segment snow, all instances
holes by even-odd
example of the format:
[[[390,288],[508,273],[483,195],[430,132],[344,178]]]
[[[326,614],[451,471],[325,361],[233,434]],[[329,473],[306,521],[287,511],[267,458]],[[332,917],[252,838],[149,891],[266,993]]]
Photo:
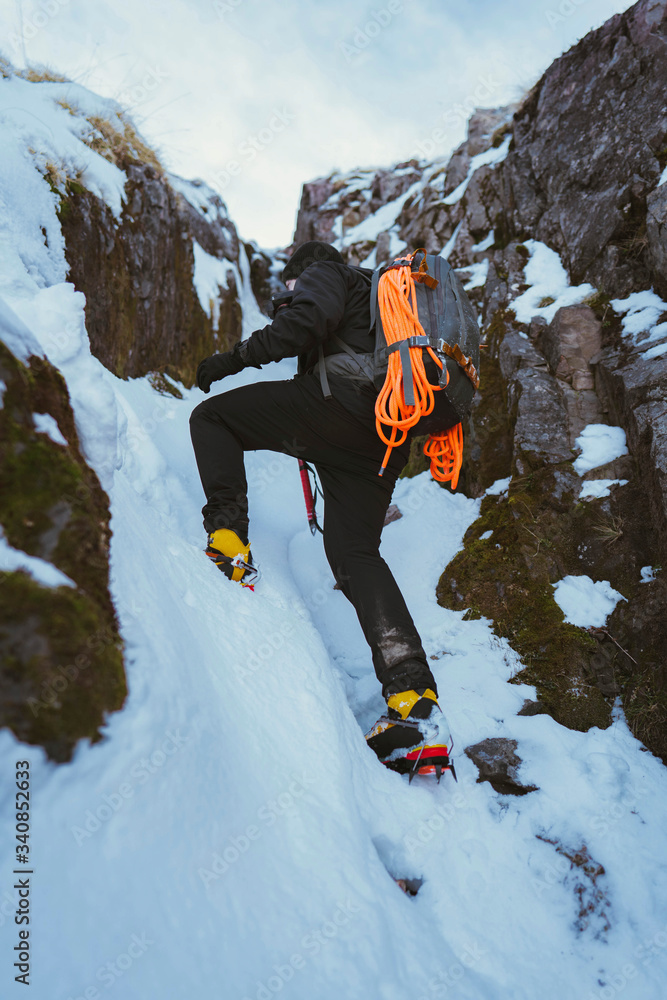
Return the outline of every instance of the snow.
[[[583,481],[579,495],[579,499],[594,498],[603,498],[610,495],[610,488],[615,485],[626,485],[629,480],[621,479],[601,479]]]
[[[667,183],[667,167],[665,167],[658,182],[657,187],[661,186],[666,183]]]
[[[220,289],[228,289],[228,273],[232,273],[242,312],[243,339],[256,329],[263,328],[267,322],[267,318],[260,310],[251,289],[250,265],[245,248],[241,243],[239,247],[239,263],[210,255],[193,239],[194,262],[195,262],[193,282],[202,308],[213,321],[213,328],[217,332],[219,328],[220,310]]]
[[[641,578],[640,582],[645,583],[654,581],[656,579],[658,568],[650,566],[643,566],[640,571]]]
[[[181,1000],[195,989],[200,1000],[256,998],[408,1000],[453,995],[459,1000],[520,1000],[610,996],[622,976],[626,1000],[661,1000],[667,967],[664,939],[666,883],[667,773],[632,736],[619,709],[609,729],[573,732],[546,715],[518,716],[533,687],[510,682],[522,668],[518,656],[484,619],[470,621],[437,605],[435,586],[479,511],[480,501],[443,490],[425,474],[398,482],[394,498],[404,516],[386,527],[381,545],[419,627],[454,738],[459,784],[405,779],[384,769],[364,743],[363,733],[385,708],[356,616],[334,584],[321,543],[307,528],[296,461],[281,454],[247,455],[253,552],[264,574],[254,594],[225,580],[206,558],[199,509],[203,501],[188,432],[188,416],[203,394],[183,388],[184,400],[161,396],[143,379],[119,380],[91,355],[85,328],[84,296],[67,283],[62,243],[50,236],[47,254],[37,220],[49,199],[32,216],[32,163],[23,157],[11,189],[11,224],[22,236],[21,254],[11,253],[2,232],[0,330],[22,357],[44,352],[66,378],[84,451],[109,493],[112,515],[110,586],[125,643],[129,693],[125,709],[108,717],[100,743],[83,742],[65,766],[48,762],[43,751],[0,731],[0,754],[5,761],[29,760],[34,801],[30,844],[35,858],[33,1000],[105,996],[110,987],[121,1000]],[[518,740],[522,780],[540,789],[520,798],[499,795],[478,777],[464,747],[493,735]],[[1,869],[6,877],[0,900],[0,959],[5,970],[14,962],[16,891],[11,885],[15,817],[7,807],[0,818]],[[597,905],[558,847],[574,852],[585,846],[605,873],[597,882],[604,899]],[[292,378],[293,360],[225,379],[221,392],[257,379]],[[243,288],[244,334],[264,319],[251,301],[244,253],[237,272]],[[402,894],[389,874],[425,879],[416,900]],[[3,802],[13,804],[15,788],[8,767],[0,778]],[[510,478],[495,482],[486,495],[503,496]],[[580,930],[574,926],[581,906],[590,904]],[[2,997],[23,995],[9,980]]]
[[[381,206],[376,212],[345,232],[343,237],[334,242],[338,249],[361,242],[376,241],[380,233],[392,229],[395,224],[406,201],[421,189],[421,181],[417,181],[399,197],[393,201]]]
[[[667,352],[667,342],[647,348],[649,344],[667,340],[667,322],[657,323],[661,316],[667,314],[667,304],[652,289],[633,293],[624,299],[613,299],[610,303],[613,309],[623,317],[622,324],[623,333],[627,340],[641,352],[645,360],[651,360],[661,356]]]
[[[472,246],[470,251],[474,253],[482,252],[490,248],[495,243],[495,231],[492,229],[484,240],[479,243]]]
[[[657,294],[651,290],[632,293],[624,299],[611,299],[610,304],[615,311],[624,316],[622,323],[623,333],[635,339],[640,333],[650,331],[656,324],[661,313],[667,310],[667,304],[663,302]]]
[[[75,587],[74,582],[51,563],[40,558],[29,555],[10,546],[4,534],[4,530],[0,526],[0,571],[5,572],[25,571],[35,580],[46,587],[57,587],[62,586]],[[0,913],[0,927],[2,924],[2,917]]]
[[[463,220],[457,224],[457,225],[449,240],[445,246],[440,252],[440,256],[447,260],[456,245],[456,241],[463,225]]]
[[[179,193],[205,218],[209,221],[215,219],[226,220],[228,216],[224,203],[220,205],[219,196],[211,187],[201,180],[194,181],[186,180],[174,174],[169,173],[168,178],[170,186]]]
[[[574,442],[581,449],[581,453],[573,463],[575,471],[580,475],[614,460],[628,453],[625,431],[621,428],[602,424],[588,424]]]
[[[122,464],[123,441],[118,436],[124,430],[111,376],[91,354],[85,323],[85,296],[66,281],[38,291],[31,297],[12,300],[11,305],[22,321],[39,339],[38,354],[47,356],[51,363],[58,367],[66,379],[84,455],[97,472],[104,488],[110,490],[115,470]]]
[[[33,422],[37,431],[48,435],[51,440],[58,445],[67,446],[68,444],[61,431],[56,420],[50,414],[44,413],[33,413]]]
[[[493,531],[492,530],[488,530],[483,533],[479,536],[481,541],[482,540],[487,540],[492,537],[493,533]]]
[[[508,491],[511,480],[511,476],[504,479],[497,480],[485,491],[486,495],[493,495],[498,496]]]
[[[39,343],[5,300],[0,295],[0,332],[2,340],[17,358],[24,363],[28,361],[31,355],[41,356],[41,348]],[[0,289],[2,286],[2,275],[0,271]]]
[[[509,133],[503,141],[500,146],[491,148],[473,157],[471,160],[466,178],[462,181],[454,191],[444,198],[443,203],[447,205],[453,205],[460,201],[464,194],[475,172],[482,166],[493,166],[497,165],[505,160],[508,154],[512,137]]]
[[[194,277],[193,281],[202,309],[212,319],[214,331],[218,330],[220,311],[220,289],[228,289],[227,271],[233,268],[230,261],[225,258],[219,258],[207,253],[196,240],[193,240],[194,262]]]
[[[398,232],[399,228],[396,224],[390,231],[389,229],[390,243],[388,257],[389,261],[397,258],[402,251],[408,246],[400,237]],[[377,245],[376,245],[360,266],[373,269],[377,266]]]
[[[236,279],[237,292],[242,312],[242,339],[246,339],[251,333],[266,326],[269,318],[263,314],[252,291],[250,262],[244,244],[239,243],[239,268],[233,267]]]
[[[94,151],[82,140],[94,131],[87,118],[98,117],[111,123],[117,131],[123,133],[123,125],[118,116],[119,107],[114,101],[102,99],[76,83],[32,83],[15,76],[0,79],[0,118],[12,126],[10,133],[3,131],[9,146],[3,145],[3,158],[7,169],[20,169],[19,162],[29,158],[31,149],[37,150],[34,161],[43,171],[50,164],[85,187],[106,202],[117,218],[121,216],[126,178],[123,171]],[[46,185],[42,185],[41,202],[55,198]],[[34,176],[24,170],[24,179],[34,185]],[[16,213],[12,213],[13,220],[19,221]],[[30,210],[30,203],[26,200],[25,207]]]
[[[0,379],[0,408],[2,408],[4,404],[4,396],[7,387],[5,382]]]
[[[554,585],[554,599],[563,612],[565,621],[583,628],[594,627],[603,628],[619,600],[628,600],[612,587],[608,581],[594,581],[586,575],[568,575]]]
[[[538,241],[532,239],[524,241],[523,245],[528,249],[530,256],[525,267],[525,281],[531,287],[509,304],[519,322],[529,323],[534,316],[541,316],[549,323],[561,307],[580,303],[593,294],[595,290],[592,285],[586,283],[578,286],[570,286],[568,276],[557,252]],[[539,305],[544,299],[553,299],[549,305]]]
[[[470,278],[463,287],[466,292],[479,287],[483,287],[487,279],[488,274],[489,262],[488,257],[482,261],[477,263],[473,263],[464,268],[457,269],[457,271],[465,272],[470,274]]]
[[[351,195],[358,194],[366,200],[370,197],[370,186],[376,174],[376,170],[371,169],[363,171],[358,171],[350,175],[344,175],[334,174],[330,179],[333,183],[344,178],[349,182],[330,196],[322,207],[322,210],[326,211],[338,207],[341,200],[346,199]]]
[[[645,351],[643,355],[644,359],[651,360],[664,355],[667,351],[667,342],[656,346]],[[667,324],[661,324],[666,329],[662,335],[667,337]]]

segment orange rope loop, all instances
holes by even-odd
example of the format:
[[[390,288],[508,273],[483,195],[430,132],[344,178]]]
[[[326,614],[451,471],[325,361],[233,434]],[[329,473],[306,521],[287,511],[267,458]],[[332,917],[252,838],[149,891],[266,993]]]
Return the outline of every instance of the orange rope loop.
[[[431,471],[433,478],[442,482],[451,481],[451,487],[454,491],[457,486],[462,463],[463,443],[462,425],[460,423],[448,430],[439,434],[429,436],[424,446],[424,453],[431,462]]]
[[[377,398],[375,408],[377,433],[387,448],[379,475],[383,474],[393,449],[406,441],[408,432],[421,418],[430,414],[435,406],[435,393],[444,387],[430,384],[426,374],[422,347],[409,347],[410,370],[404,372],[399,349],[389,354],[386,380]],[[425,332],[419,320],[414,283],[409,266],[387,269],[378,282],[378,305],[388,347],[412,337],[425,336]],[[431,460],[431,472],[434,478],[441,481],[452,480],[452,488],[456,487],[461,464],[462,450],[462,430],[460,425],[441,434],[430,436],[423,451]],[[415,405],[406,403],[404,377],[413,379]],[[425,349],[441,370],[443,362],[430,346]],[[412,261],[413,253],[406,260]]]

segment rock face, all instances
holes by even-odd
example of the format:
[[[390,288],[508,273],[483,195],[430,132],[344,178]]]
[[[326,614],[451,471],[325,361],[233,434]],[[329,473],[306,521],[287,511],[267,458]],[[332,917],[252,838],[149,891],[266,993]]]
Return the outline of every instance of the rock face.
[[[576,284],[588,280],[605,292],[620,296],[649,283],[651,263],[663,258],[658,231],[647,234],[647,198],[654,190],[666,162],[667,109],[663,103],[667,85],[667,26],[664,0],[644,0],[589,34],[551,66],[520,106],[513,120],[514,147],[506,161],[503,180],[508,235],[521,239],[529,234],[558,250]],[[655,268],[658,290],[667,295],[667,271]],[[664,200],[659,209],[654,199],[652,217],[664,221]]]
[[[394,168],[398,186],[388,185],[385,170],[359,171],[317,180],[305,186],[295,239],[333,239],[349,262],[374,266],[410,247],[443,254],[460,270],[483,329],[481,382],[467,426],[461,490],[481,497],[496,480],[511,479],[507,490],[483,498],[480,518],[468,531],[463,549],[442,575],[437,592],[441,604],[493,619],[496,632],[509,640],[527,666],[517,679],[536,684],[541,705],[561,723],[579,729],[609,725],[612,700],[620,694],[633,732],[667,761],[667,671],[665,667],[667,586],[659,568],[647,577],[642,568],[667,566],[667,345],[667,58],[667,0],[643,0],[588,35],[553,64],[517,107],[476,110],[469,122],[467,139],[447,161],[401,163]],[[566,623],[553,598],[553,585],[568,574],[609,581],[624,596],[604,628],[587,630]],[[580,475],[573,466],[583,429],[592,424],[612,424],[625,430],[629,452]],[[589,479],[621,480],[602,496],[582,498],[582,485]],[[405,474],[422,472],[425,465],[415,450]],[[378,207],[379,190],[387,199]]]
[[[242,314],[239,299],[239,257],[245,251],[219,197],[204,185],[169,179],[162,170],[149,163],[129,162],[120,156],[118,164],[127,173],[126,205],[119,223],[103,201],[77,183],[68,182],[62,195],[59,215],[65,239],[70,281],[86,295],[86,324],[93,353],[113,372],[122,377],[137,377],[149,371],[170,367],[179,378],[191,383],[197,362],[207,355],[228,348],[242,336]],[[221,263],[219,284],[210,293],[218,301],[202,304],[194,283],[196,275],[195,247]]]
[[[26,367],[0,342],[0,378],[6,387],[0,415],[0,520],[7,543],[20,552],[38,558],[67,577],[72,585],[46,586],[26,571],[0,572],[0,725],[10,727],[19,740],[43,746],[51,760],[68,761],[78,740],[86,736],[96,742],[106,713],[121,708],[127,692],[120,635],[108,587],[109,504],[98,480],[81,455],[67,389],[60,373],[43,358],[32,357]],[[48,414],[67,443],[59,444],[35,425],[33,414]]]
[[[382,204],[395,199],[419,179],[421,189],[400,208],[396,231],[405,243],[439,253],[460,226],[449,260],[456,263],[480,259],[471,247],[493,230],[495,247],[535,237],[559,252],[575,284],[588,280],[601,291],[619,297],[652,284],[658,293],[667,298],[666,242],[667,188],[656,186],[667,164],[667,61],[664,56],[667,39],[666,0],[643,0],[589,34],[552,64],[518,107],[477,110],[470,119],[467,139],[448,162],[398,164],[393,169],[401,183]],[[361,221],[375,211],[369,192],[379,193],[385,171],[377,170],[320,179],[305,185],[294,240],[342,238],[340,220],[353,211]],[[474,157],[512,137],[506,158],[476,170],[461,198],[453,202],[450,198],[465,178]],[[359,247],[344,241],[351,257],[359,257]]]

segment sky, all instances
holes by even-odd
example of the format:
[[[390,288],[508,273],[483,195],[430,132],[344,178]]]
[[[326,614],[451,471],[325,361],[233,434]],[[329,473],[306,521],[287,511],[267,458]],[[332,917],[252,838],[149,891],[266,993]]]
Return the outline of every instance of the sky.
[[[496,107],[518,100],[557,56],[611,16],[633,5],[623,0],[377,0],[151,0],[0,0],[0,51],[16,66],[43,64],[124,105],[169,170],[189,178],[201,177],[220,192],[242,237],[270,248],[291,243],[302,183],[336,170],[385,165],[414,157],[430,159],[448,154],[465,138],[466,121],[473,107]]]

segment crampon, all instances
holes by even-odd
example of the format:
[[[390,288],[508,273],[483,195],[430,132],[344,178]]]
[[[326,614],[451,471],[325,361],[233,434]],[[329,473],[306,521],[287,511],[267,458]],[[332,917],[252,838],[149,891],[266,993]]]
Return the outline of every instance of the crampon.
[[[408,774],[410,782],[417,775],[434,775],[439,783],[443,771],[450,770],[456,781],[456,773],[451,757],[453,742],[446,719],[438,705],[434,693],[427,690],[421,698],[413,691],[389,699],[390,714],[381,717],[366,736],[368,744],[385,766],[401,774]],[[415,710],[415,698],[419,698],[417,711],[424,710],[425,701],[432,702],[425,710],[430,710],[428,717],[406,717]],[[398,711],[391,705],[396,699],[401,699]],[[400,717],[405,712],[406,718]]]
[[[254,566],[249,544],[244,544],[235,533],[227,529],[220,529],[208,535],[208,545],[205,553],[211,560],[228,578],[252,590],[259,577],[259,570]]]
[[[205,552],[218,568],[224,571],[228,566],[232,574],[236,568],[243,571],[243,576],[238,582],[244,587],[254,590],[254,586],[260,575],[258,568],[245,561],[239,556],[232,558],[228,557],[216,552]]]

